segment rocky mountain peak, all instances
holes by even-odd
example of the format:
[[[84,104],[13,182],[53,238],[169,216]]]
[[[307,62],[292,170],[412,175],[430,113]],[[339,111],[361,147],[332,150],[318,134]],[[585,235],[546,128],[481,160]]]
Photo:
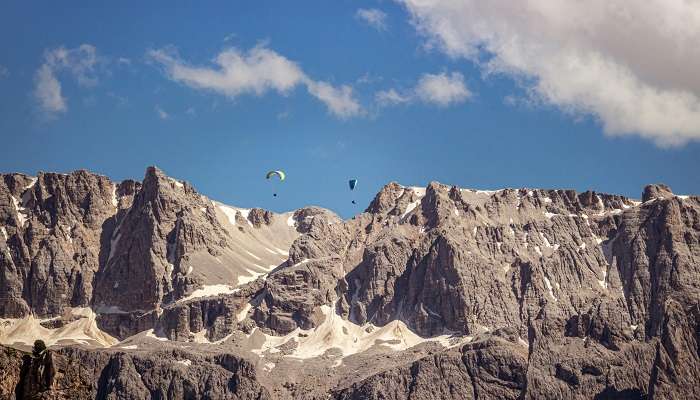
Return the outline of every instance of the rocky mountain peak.
[[[661,183],[657,184],[652,184],[645,186],[642,196],[642,201],[645,202],[657,198],[664,198],[671,197],[674,195],[670,187],[664,184]]]
[[[183,268],[182,263],[185,254],[205,250],[216,254],[226,242],[226,232],[218,221],[207,213],[212,204],[188,185],[167,176],[156,167],[148,167],[139,190],[135,190],[135,185],[129,183],[122,189],[126,193],[134,193],[133,203],[126,213],[115,217],[107,246],[108,255],[96,279],[96,284],[100,289],[94,300],[98,307],[112,307],[123,311],[156,309],[163,301],[186,293],[196,283],[187,276],[187,268]],[[142,285],[133,285],[134,279]]]
[[[138,194],[136,202],[136,207],[141,207],[150,202],[154,208],[169,207],[177,203],[184,195],[189,194],[196,193],[193,188],[187,184],[169,177],[156,167],[152,166],[147,168],[142,184],[141,189]]]
[[[397,205],[397,201],[402,197],[405,191],[404,187],[395,182],[391,182],[386,185],[379,191],[365,211],[366,213],[381,214],[390,213]]]

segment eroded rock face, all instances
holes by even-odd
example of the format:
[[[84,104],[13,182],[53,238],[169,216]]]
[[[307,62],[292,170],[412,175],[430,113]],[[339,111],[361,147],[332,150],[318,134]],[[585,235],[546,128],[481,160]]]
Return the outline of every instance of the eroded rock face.
[[[363,213],[344,221],[327,210],[312,206],[281,215],[260,209],[241,209],[210,201],[187,183],[177,181],[150,167],[142,181],[111,182],[108,178],[82,171],[69,174],[3,175],[0,181],[0,318],[18,318],[34,313],[43,328],[70,330],[71,319],[93,318],[93,314],[81,312],[52,320],[72,307],[93,307],[99,328],[120,340],[150,330],[150,339],[172,345],[127,351],[63,348],[38,361],[8,350],[0,354],[0,397],[20,393],[20,397],[71,398],[169,398],[506,399],[587,399],[700,398],[700,269],[700,197],[675,195],[665,184],[647,186],[640,201],[591,191],[509,189],[489,191],[462,189],[434,182],[423,188],[387,184]],[[339,356],[337,347],[313,359],[297,354],[313,373],[277,369],[276,362],[291,354],[314,329],[329,321],[360,325],[365,333],[399,320],[423,338],[453,334],[454,346],[388,350],[396,339],[379,338],[370,352]],[[319,347],[354,334],[344,326],[312,343]],[[259,346],[276,340],[273,336],[294,335],[264,355]],[[302,381],[282,383],[293,371]],[[212,355],[210,346],[222,345],[222,351]],[[0,325],[0,340],[7,325]]]
[[[338,225],[313,227],[295,242],[289,255],[296,265],[271,275],[265,283],[255,320],[266,329],[282,334],[315,326],[311,304],[336,304],[339,313],[355,323],[382,325],[399,318],[424,337],[451,331],[471,336],[508,330],[517,346],[495,343],[464,346],[492,348],[490,355],[479,353],[475,365],[443,354],[370,377],[336,393],[337,398],[523,398],[668,398],[683,392],[696,394],[698,389],[684,383],[698,381],[700,330],[698,323],[700,239],[700,203],[696,197],[675,197],[668,187],[657,185],[646,187],[643,205],[621,196],[574,191],[513,189],[491,192],[470,191],[433,183],[424,190],[389,184],[376,197],[365,213]],[[449,381],[462,382],[457,395],[437,383],[430,383],[447,376]],[[480,383],[475,367],[488,371],[491,376]],[[474,390],[483,383],[479,396]]]
[[[134,184],[126,181],[121,188],[112,183],[108,178],[82,171],[67,174],[41,173],[35,178],[18,174],[2,175],[0,182],[0,296],[0,315],[8,317],[20,317],[32,312],[41,316],[60,314],[65,307],[89,306],[93,294],[92,280],[100,267],[100,257],[104,250],[101,245],[101,235],[111,229],[111,220],[118,208],[115,192],[120,191],[126,195]]]
[[[250,210],[248,215],[248,219],[255,227],[259,227],[264,224],[265,225],[270,225],[274,218],[274,214],[270,211],[258,208],[254,208]]]
[[[226,246],[226,233],[216,219],[211,217],[207,211],[211,205],[188,184],[179,182],[169,178],[156,168],[152,167],[147,170],[141,189],[134,197],[132,206],[115,220],[115,226],[110,238],[110,252],[95,280],[96,294],[93,302],[97,307],[104,306],[115,307],[122,311],[148,311],[159,307],[162,303],[181,297],[195,286],[196,282],[187,276],[187,268],[183,266],[183,258],[185,254],[203,251],[216,255]]]
[[[519,399],[527,386],[527,348],[516,342],[517,334],[502,338],[503,332],[498,332],[499,337],[495,335],[477,343],[466,345],[459,350],[452,350],[422,358],[406,366],[377,374],[334,393],[333,398],[341,400],[378,399],[476,399]]]
[[[103,350],[99,351],[89,351],[78,349],[63,349],[59,351],[50,351],[40,357],[15,354],[0,359],[2,370],[20,371],[20,375],[7,383],[16,382],[15,396],[19,399],[146,399],[156,398],[183,399],[270,399],[269,393],[255,381],[255,368],[247,361],[225,354],[200,355],[180,350],[160,351],[143,354]]]
[[[170,308],[197,289],[212,284],[236,286],[236,275],[261,274],[285,262],[285,250],[308,222],[304,218],[325,212],[320,209],[299,209],[297,219],[290,212],[289,225],[267,210],[253,209],[243,219],[239,210],[232,219],[225,212],[233,209],[214,202],[199,194],[187,183],[170,178],[155,167],[149,167],[142,183],[129,180],[114,184],[106,177],[83,171],[66,174],[41,173],[35,178],[20,174],[5,174],[0,181],[0,318],[22,318],[31,313],[40,318],[59,317],[70,307],[91,307],[96,311],[102,328],[120,339],[150,328],[159,328],[172,333],[174,313]],[[242,301],[235,301],[235,306],[222,308],[211,303],[201,304],[206,329],[214,329],[206,335],[216,337],[230,333],[237,326],[226,324],[224,329],[215,315],[230,321],[230,315],[240,309]],[[178,337],[190,335],[178,325]],[[281,240],[274,236],[284,227]],[[252,247],[246,250],[247,243],[258,243]]]
[[[366,213],[340,224],[318,224],[295,242],[289,254],[294,267],[279,271],[268,278],[262,307],[266,310],[285,304],[289,309],[300,296],[306,305],[338,300],[342,313],[359,324],[370,322],[381,325],[398,318],[403,319],[421,335],[432,336],[447,330],[473,335],[485,328],[517,326],[522,336],[527,336],[527,321],[535,317],[545,302],[554,303],[567,314],[575,315],[583,311],[580,304],[590,304],[602,294],[617,308],[625,306],[616,299],[623,296],[619,274],[611,269],[601,246],[617,229],[621,212],[635,204],[621,196],[598,195],[592,192],[579,195],[572,191],[552,191],[506,190],[491,193],[463,190],[433,183],[424,190],[389,184],[378,194]],[[280,318],[288,320],[290,315],[310,315],[300,306],[297,310],[280,310]],[[298,326],[308,329],[308,319],[300,318]],[[286,324],[280,333],[286,332],[297,326]],[[306,293],[314,293],[318,298],[310,299]]]

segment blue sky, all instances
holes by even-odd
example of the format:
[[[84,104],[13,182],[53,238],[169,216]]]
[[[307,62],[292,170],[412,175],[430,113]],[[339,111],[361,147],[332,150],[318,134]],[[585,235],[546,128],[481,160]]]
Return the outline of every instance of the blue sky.
[[[562,44],[533,34],[527,26],[498,30],[513,17],[496,10],[478,9],[483,26],[477,30],[451,26],[447,14],[467,23],[475,14],[468,1],[456,9],[439,1],[427,8],[409,1],[209,2],[206,7],[177,2],[153,2],[105,6],[86,2],[68,7],[51,2],[16,2],[4,5],[0,17],[0,110],[1,172],[70,171],[85,168],[117,179],[141,179],[147,165],[157,165],[169,175],[192,182],[199,191],[219,201],[244,207],[257,206],[280,211],[313,204],[329,208],[347,217],[362,210],[382,185],[390,181],[423,186],[432,180],[473,188],[527,187],[589,189],[638,197],[646,183],[666,182],[678,193],[700,193],[700,128],[697,104],[700,88],[697,77],[651,69],[626,47],[612,48],[572,29],[560,34],[577,55],[599,54],[610,69],[556,63],[565,55]],[[289,176],[276,199],[263,175],[270,169],[284,169]],[[651,44],[670,40],[682,47],[683,39],[656,35],[651,23],[638,27]],[[512,36],[543,46],[506,47]],[[355,194],[348,193],[347,178],[360,180]],[[596,22],[605,28],[617,24],[614,15]],[[693,64],[700,56],[689,49],[687,61]],[[223,63],[213,61],[222,54],[234,57]],[[625,71],[624,80],[610,71]],[[523,62],[515,54],[532,56]],[[623,86],[631,76],[635,84]]]

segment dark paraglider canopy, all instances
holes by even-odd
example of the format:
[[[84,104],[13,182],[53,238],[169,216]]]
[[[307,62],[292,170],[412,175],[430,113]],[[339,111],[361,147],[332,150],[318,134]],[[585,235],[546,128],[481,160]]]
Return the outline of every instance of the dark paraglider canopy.
[[[348,181],[348,184],[351,191],[353,191],[355,188],[357,184],[358,180],[353,178]],[[356,204],[355,200],[353,198],[352,203],[352,204]]]

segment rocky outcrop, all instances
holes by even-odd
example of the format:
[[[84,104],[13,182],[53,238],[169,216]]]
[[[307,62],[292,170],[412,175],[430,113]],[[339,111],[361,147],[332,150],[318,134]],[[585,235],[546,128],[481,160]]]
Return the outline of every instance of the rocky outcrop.
[[[112,351],[89,351],[69,348],[56,351],[49,351],[38,357],[16,353],[0,358],[0,371],[20,372],[2,383],[3,387],[16,383],[13,392],[0,392],[0,399],[30,399],[149,399],[153,398],[172,399],[196,398],[201,399],[270,399],[269,393],[256,381],[256,370],[249,362],[227,354],[213,354],[201,355],[179,350],[164,350],[141,354]],[[8,349],[2,348],[3,354],[8,354]]]
[[[140,191],[134,196],[133,203],[126,213],[116,221],[110,240],[110,252],[104,265],[97,275],[95,282],[96,291],[94,305],[116,307],[123,311],[146,311],[155,309],[165,302],[181,297],[196,286],[196,282],[187,276],[187,268],[183,266],[183,255],[201,250],[217,255],[226,244],[226,233],[218,222],[206,209],[211,205],[192,189],[191,185],[173,180],[152,166],[147,171]]]
[[[100,257],[103,250],[100,239],[110,228],[111,219],[117,211],[118,201],[115,192],[128,193],[133,183],[125,182],[122,187],[118,187],[105,177],[81,171],[69,174],[41,173],[35,178],[19,174],[2,175],[0,182],[0,299],[0,315],[8,317],[22,317],[30,312],[44,316],[60,314],[65,307],[76,307],[89,305],[93,295],[92,281],[100,266]]]
[[[274,219],[274,215],[272,212],[258,208],[254,208],[249,211],[248,217],[248,221],[250,221],[254,227],[259,227],[263,225],[270,225]]]
[[[527,382],[527,347],[517,343],[517,333],[500,331],[473,344],[466,345],[459,350],[453,350],[428,356],[404,366],[377,374],[343,389],[335,391],[333,398],[340,400],[379,399],[465,399],[520,399],[526,388]]]
[[[14,399],[17,386],[20,381],[20,377],[22,368],[22,356],[24,353],[8,347],[0,346],[0,400],[10,399]]]

